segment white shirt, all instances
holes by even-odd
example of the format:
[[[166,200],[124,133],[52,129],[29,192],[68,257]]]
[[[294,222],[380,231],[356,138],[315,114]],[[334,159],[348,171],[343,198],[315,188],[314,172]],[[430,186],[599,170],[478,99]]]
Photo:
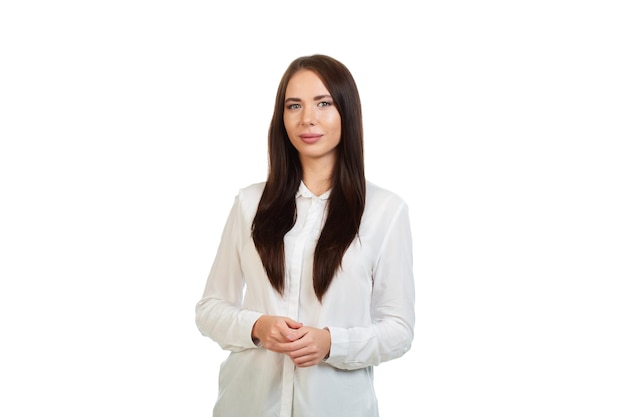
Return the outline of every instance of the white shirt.
[[[341,268],[334,278],[320,305],[313,290],[312,277],[313,254],[325,217],[329,192],[317,197],[302,182],[296,196],[297,218],[295,226],[285,236],[286,277],[284,296],[277,293],[270,284],[251,237],[251,226],[265,183],[259,183],[240,190],[228,217],[214,263],[209,274],[203,298],[196,305],[196,322],[200,332],[231,352],[220,368],[219,393],[214,409],[214,417],[378,417],[378,407],[373,385],[373,366],[399,357],[409,350],[413,338],[415,301],[411,233],[407,205],[400,197],[368,182],[366,190],[366,202],[359,233],[344,255]],[[330,357],[316,366],[297,368],[288,356],[267,350],[252,343],[251,332],[255,321],[263,314],[286,316],[312,327],[329,328],[331,335]]]

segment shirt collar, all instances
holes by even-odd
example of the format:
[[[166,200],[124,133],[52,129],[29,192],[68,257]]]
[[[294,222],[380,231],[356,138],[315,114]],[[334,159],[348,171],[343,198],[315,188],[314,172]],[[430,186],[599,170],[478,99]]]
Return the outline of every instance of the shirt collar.
[[[296,197],[300,197],[311,198],[321,200],[326,200],[329,198],[331,190],[329,190],[325,192],[319,196],[317,196],[307,188],[303,181],[301,181],[299,188],[296,194]]]

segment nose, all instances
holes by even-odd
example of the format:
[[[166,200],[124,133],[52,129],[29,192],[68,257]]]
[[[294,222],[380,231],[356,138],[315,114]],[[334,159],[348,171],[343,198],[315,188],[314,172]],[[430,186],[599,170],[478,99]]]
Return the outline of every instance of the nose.
[[[310,106],[304,106],[302,107],[301,118],[301,124],[306,125],[314,125],[315,123],[316,116],[314,107]]]

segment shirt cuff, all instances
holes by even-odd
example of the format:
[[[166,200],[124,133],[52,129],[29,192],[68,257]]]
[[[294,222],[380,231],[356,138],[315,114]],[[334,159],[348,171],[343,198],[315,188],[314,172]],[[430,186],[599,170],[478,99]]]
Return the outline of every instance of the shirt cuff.
[[[331,345],[329,354],[327,358],[323,360],[330,365],[343,363],[347,359],[349,348],[348,350],[349,343],[348,330],[343,328],[331,327],[327,327],[330,333],[331,337]]]
[[[240,327],[243,333],[240,336],[242,341],[245,341],[244,348],[250,348],[261,347],[260,340],[252,338],[252,331],[253,327],[256,322],[264,313],[260,313],[252,311],[247,311],[243,313],[241,319],[244,324]]]

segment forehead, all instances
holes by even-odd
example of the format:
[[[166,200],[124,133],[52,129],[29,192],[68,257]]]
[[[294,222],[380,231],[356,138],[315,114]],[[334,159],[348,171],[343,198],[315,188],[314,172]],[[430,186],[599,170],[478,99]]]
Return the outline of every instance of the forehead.
[[[329,92],[320,77],[313,71],[306,69],[302,69],[293,74],[291,78],[289,79],[286,90],[286,97],[297,97],[304,98],[308,96],[328,95]]]

